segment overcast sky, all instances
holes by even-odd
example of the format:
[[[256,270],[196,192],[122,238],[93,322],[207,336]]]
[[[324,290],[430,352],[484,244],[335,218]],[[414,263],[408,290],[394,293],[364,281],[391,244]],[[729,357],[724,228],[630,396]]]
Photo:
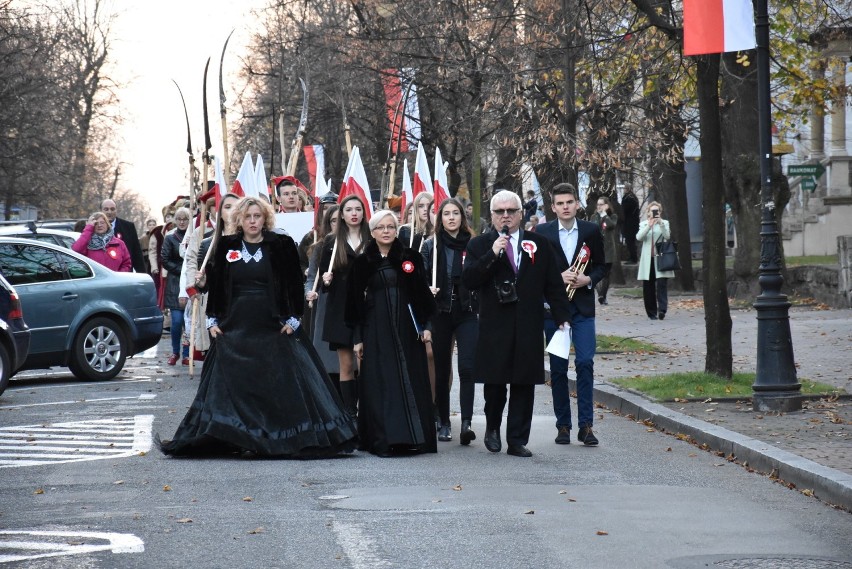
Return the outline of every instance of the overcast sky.
[[[230,41],[224,62],[227,105],[233,114],[234,88],[226,75],[236,73],[239,67],[239,57],[244,51],[251,35],[251,10],[265,5],[266,0],[136,0],[114,4],[119,13],[113,32],[114,41],[112,52],[116,79],[125,86],[119,91],[123,120],[119,135],[122,142],[122,175],[118,188],[132,188],[147,198],[153,214],[159,219],[162,206],[188,191],[188,156],[186,150],[186,124],[179,94],[171,79],[178,81],[186,100],[196,163],[200,167],[203,142],[202,86],[204,66],[208,57],[212,57],[208,74],[208,104],[213,154],[221,156],[221,130],[219,116],[218,87],[219,60],[224,42],[231,30],[237,29]],[[231,126],[236,115],[228,114]]]

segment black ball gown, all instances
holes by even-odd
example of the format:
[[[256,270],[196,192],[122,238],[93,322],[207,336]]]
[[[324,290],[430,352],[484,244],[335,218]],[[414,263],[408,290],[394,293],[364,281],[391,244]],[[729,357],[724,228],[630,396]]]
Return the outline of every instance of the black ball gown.
[[[168,455],[228,454],[237,451],[249,451],[259,456],[291,458],[318,458],[354,450],[356,443],[356,425],[345,410],[312,344],[300,328],[292,335],[282,334],[279,318],[270,307],[275,305],[269,294],[268,281],[272,276],[268,249],[259,250],[259,245],[243,244],[243,257],[228,266],[231,295],[227,316],[218,323],[223,333],[213,340],[204,362],[198,393],[172,439],[160,443],[161,450]]]

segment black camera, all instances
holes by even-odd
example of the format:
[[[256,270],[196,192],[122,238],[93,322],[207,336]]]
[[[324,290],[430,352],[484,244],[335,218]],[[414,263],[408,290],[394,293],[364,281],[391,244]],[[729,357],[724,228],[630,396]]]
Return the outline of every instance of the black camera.
[[[514,282],[510,280],[506,280],[496,284],[496,290],[499,304],[509,304],[516,303],[518,299],[516,287]]]

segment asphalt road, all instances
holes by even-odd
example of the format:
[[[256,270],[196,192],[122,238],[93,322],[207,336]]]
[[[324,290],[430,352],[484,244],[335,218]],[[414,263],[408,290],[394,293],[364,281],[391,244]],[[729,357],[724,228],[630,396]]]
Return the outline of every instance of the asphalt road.
[[[150,446],[152,433],[169,439],[193,396],[199,380],[187,378],[186,368],[168,368],[154,351],[131,360],[118,379],[103,383],[78,383],[64,370],[24,374],[0,398],[0,565],[27,568],[291,567],[295,568],[454,567],[601,567],[852,567],[852,516],[680,440],[601,409],[596,421],[598,448],[555,445],[548,388],[538,390],[530,460],[487,452],[481,444],[484,422],[481,413],[473,421],[479,439],[469,447],[440,442],[438,455],[384,459],[361,453],[340,459],[313,461],[166,458]]]

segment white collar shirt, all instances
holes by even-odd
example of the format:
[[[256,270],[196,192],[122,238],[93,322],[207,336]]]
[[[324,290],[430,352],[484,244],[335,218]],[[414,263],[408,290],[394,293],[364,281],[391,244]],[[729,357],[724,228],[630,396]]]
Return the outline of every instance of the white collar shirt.
[[[573,262],[574,254],[576,250],[579,235],[578,234],[578,225],[575,218],[573,226],[570,230],[565,228],[560,220],[559,225],[559,242],[562,247],[569,265]]]

